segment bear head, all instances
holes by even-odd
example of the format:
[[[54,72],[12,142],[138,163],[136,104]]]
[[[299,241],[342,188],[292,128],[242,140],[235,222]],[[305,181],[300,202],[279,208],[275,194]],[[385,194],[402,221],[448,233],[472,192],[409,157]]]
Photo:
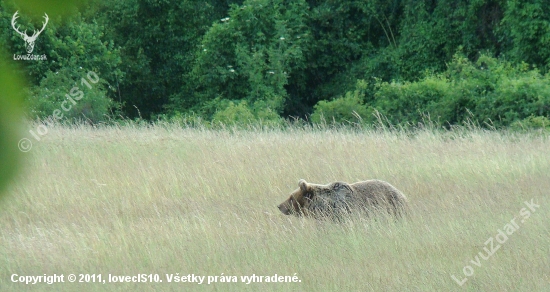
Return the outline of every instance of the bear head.
[[[278,205],[279,210],[286,215],[295,214],[299,215],[304,210],[311,200],[313,194],[311,186],[304,180],[301,178],[298,184],[299,188],[292,192],[288,199],[282,203]]]
[[[279,205],[278,208],[283,214],[288,215],[292,214],[300,216],[301,215],[308,215],[309,212],[314,211],[319,202],[323,202],[337,200],[346,200],[352,192],[351,188],[347,183],[341,182],[336,182],[326,185],[320,185],[307,183],[305,180],[301,179],[298,184],[299,188],[292,192],[288,199]]]

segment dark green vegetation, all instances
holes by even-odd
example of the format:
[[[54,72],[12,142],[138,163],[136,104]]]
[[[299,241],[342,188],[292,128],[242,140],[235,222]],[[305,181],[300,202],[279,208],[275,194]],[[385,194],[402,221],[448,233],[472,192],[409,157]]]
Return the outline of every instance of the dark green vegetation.
[[[15,126],[20,121],[22,96],[17,93],[21,93],[17,88],[23,86],[13,74],[8,74],[6,68],[12,68],[4,56],[0,56],[0,82],[0,87],[3,91],[0,95],[0,173],[0,199],[4,193],[4,189],[7,183],[13,177],[19,161],[20,153],[15,146],[17,143],[19,127]]]
[[[333,122],[371,123],[380,120],[403,126],[416,125],[427,120],[446,126],[471,122],[487,128],[515,127],[549,127],[550,109],[550,7],[545,0],[440,0],[436,1],[396,0],[391,1],[235,0],[176,1],[166,0],[93,0],[66,17],[52,14],[47,28],[37,41],[34,54],[47,54],[48,61],[20,61],[31,84],[29,95],[30,118],[49,116],[65,98],[65,94],[89,71],[95,71],[102,79],[67,117],[84,117],[99,122],[115,115],[147,119],[165,118],[233,123],[263,122],[278,123],[285,119],[300,117],[315,122]],[[11,27],[11,16],[19,8],[21,29],[31,31],[41,25],[42,14],[26,13],[25,9],[6,1],[0,3],[0,45],[12,54],[24,54],[24,42]]]

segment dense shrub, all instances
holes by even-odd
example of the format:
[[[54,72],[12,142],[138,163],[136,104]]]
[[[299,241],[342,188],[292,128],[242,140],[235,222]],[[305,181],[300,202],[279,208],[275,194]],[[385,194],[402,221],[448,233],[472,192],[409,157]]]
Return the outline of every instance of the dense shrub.
[[[260,124],[279,124],[282,120],[278,114],[260,101],[250,106],[247,101],[244,100],[235,102],[226,100],[222,100],[217,102],[219,108],[212,117],[212,123],[215,124],[236,125]]]
[[[364,118],[368,115],[367,107],[363,103],[365,91],[367,85],[365,81],[359,81],[356,90],[351,92],[347,92],[345,96],[337,98],[331,101],[320,101],[315,105],[313,114],[311,116],[311,121],[315,123],[327,122],[332,123],[357,122],[362,122]]]
[[[480,121],[490,121],[496,126],[508,126],[517,121],[523,120],[531,116],[537,116],[546,117],[550,116],[550,79],[548,75],[544,76],[540,75],[535,69],[528,72],[524,72],[518,76],[514,77],[504,77],[500,79],[494,91],[480,98],[477,102],[475,113]]]
[[[511,126],[512,129],[517,130],[535,129],[550,130],[550,119],[546,117],[538,116],[531,116],[527,118],[520,121],[518,121],[514,122]]]
[[[380,84],[375,94],[376,103],[375,108],[379,110],[381,114],[387,117],[391,123],[396,124],[412,123],[415,124],[421,122],[427,113],[433,118],[448,120],[449,116],[447,108],[443,106],[443,102],[449,93],[450,87],[450,82],[443,77],[437,76],[430,76],[418,82],[384,82]]]
[[[542,75],[535,69],[530,69],[525,63],[514,67],[508,62],[483,55],[474,63],[459,55],[455,55],[453,62],[449,64],[446,72],[439,74],[430,74],[416,82],[380,82],[374,95],[375,99],[372,104],[368,105],[377,110],[387,118],[389,122],[396,124],[417,123],[428,117],[433,121],[443,124],[456,124],[471,120],[475,121],[488,127],[506,127],[517,121],[525,120],[531,116],[542,117],[550,117],[550,75]]]
[[[105,81],[99,79],[96,84],[88,78],[88,72],[82,69],[71,70],[67,68],[63,68],[56,72],[48,72],[39,85],[31,90],[28,98],[28,102],[30,111],[29,118],[47,119],[53,117],[54,110],[60,110],[63,115],[62,121],[68,121],[76,119],[97,122],[108,119],[111,109],[116,105],[114,101],[106,96],[105,85]]]
[[[308,4],[304,0],[290,2],[279,0],[246,0],[241,6],[233,5],[228,16],[214,23],[203,38],[192,70],[189,75],[196,89],[193,94],[196,101],[195,109],[202,112],[209,102],[217,98],[247,101],[250,105],[258,102],[268,104],[271,110],[279,114],[288,95],[284,87],[295,69],[303,66],[303,49],[302,44],[308,40],[307,28],[304,22]],[[235,105],[230,104],[229,111],[237,110],[242,103]]]
[[[35,112],[30,116],[42,116],[59,101],[53,101],[50,107],[44,97],[64,93],[81,68],[95,72],[107,83],[97,91],[97,111],[101,114],[108,105],[100,103],[103,95],[117,102],[124,116],[149,119],[164,115],[200,117],[203,121],[224,120],[229,121],[253,119],[273,120],[273,113],[286,118],[295,117],[338,122],[372,122],[376,111],[383,113],[394,124],[416,124],[428,118],[445,125],[457,124],[473,119],[488,127],[503,127],[532,117],[548,117],[547,76],[550,60],[550,7],[545,0],[514,1],[490,0],[463,1],[447,0],[392,1],[274,0],[114,0],[91,0],[65,16],[48,9],[33,13],[20,1],[0,1],[0,46],[10,53],[24,52],[24,41],[11,27],[11,19],[15,11],[20,11],[19,26],[29,32],[41,26],[46,11],[51,19],[35,46],[35,53],[47,55],[48,60],[41,62],[20,62],[21,69],[28,78],[34,96],[30,98]],[[366,80],[367,86],[355,94],[357,80]]]

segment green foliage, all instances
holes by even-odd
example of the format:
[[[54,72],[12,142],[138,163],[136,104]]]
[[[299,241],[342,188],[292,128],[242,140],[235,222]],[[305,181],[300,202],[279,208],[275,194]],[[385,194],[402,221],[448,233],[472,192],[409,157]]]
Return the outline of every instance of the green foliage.
[[[320,100],[329,100],[342,95],[347,91],[353,89],[357,79],[368,79],[372,76],[380,76],[392,70],[391,65],[394,61],[382,52],[386,52],[386,47],[395,47],[399,11],[400,1],[380,1],[376,0],[362,1],[328,1],[309,1],[309,10],[307,22],[311,32],[311,41],[307,43],[307,50],[306,54],[307,66],[296,74],[299,78],[288,87],[293,99],[287,108],[285,112],[294,115],[298,114],[302,115]]]
[[[542,76],[538,71],[534,70],[523,73],[516,77],[504,77],[499,80],[494,91],[481,98],[477,103],[476,112],[480,120],[493,122],[497,126],[507,126],[518,120],[522,120],[533,115],[537,116],[550,117],[550,79],[548,75]]]
[[[469,58],[475,58],[479,51],[488,50],[498,54],[500,45],[496,31],[502,17],[502,1],[496,0],[481,0],[467,1],[442,0],[438,1],[411,1],[404,5],[403,20],[401,24],[400,41],[395,60],[398,64],[399,75],[402,79],[414,81],[419,79],[418,73],[426,70],[440,72],[445,70],[446,64],[460,48]]]
[[[52,116],[53,111],[60,108],[63,101],[68,99],[64,96],[70,93],[71,89],[76,86],[84,92],[84,97],[75,104],[70,104],[70,110],[63,113],[63,119],[79,118],[95,122],[104,120],[116,103],[112,100],[116,99],[115,84],[125,75],[119,68],[121,63],[120,50],[114,47],[114,41],[104,41],[104,27],[96,22],[87,22],[80,13],[76,12],[72,15],[62,18],[51,15],[47,27],[38,39],[33,54],[46,55],[47,61],[27,61],[22,63],[28,75],[31,82],[27,98],[29,111],[27,117],[43,119]],[[24,43],[14,30],[9,30],[9,34],[7,34],[6,43],[11,51],[25,54]],[[87,71],[92,71],[98,75],[101,81],[93,85],[88,79],[91,89],[81,84],[81,79],[86,77]],[[26,29],[24,19],[20,17],[22,29]],[[8,9],[15,10],[15,6]]]
[[[526,65],[513,66],[508,62],[483,55],[474,63],[457,54],[445,73],[434,75],[430,75],[417,82],[381,82],[375,94],[375,100],[373,107],[395,124],[414,123],[422,122],[427,115],[432,120],[443,124],[454,124],[461,123],[471,120],[483,123],[489,127],[506,127],[517,121],[525,120],[531,116],[550,117],[550,75],[542,75],[536,70],[529,70]]]
[[[187,75],[193,67],[195,60],[195,55],[201,39],[212,23],[225,15],[232,0],[212,0],[202,1],[186,0],[182,1],[170,0],[118,0],[114,1],[96,0],[99,4],[91,13],[90,18],[104,24],[105,35],[121,47],[121,56],[124,67],[124,80],[119,80],[118,88],[120,93],[118,97],[123,104],[123,109],[128,116],[133,117],[142,116],[148,119],[151,115],[163,113],[170,100],[175,101],[169,105],[171,109],[183,111],[196,104],[191,97],[195,90]]]
[[[550,60],[550,8],[544,0],[403,1],[357,0],[334,1],[244,0],[208,0],[200,2],[189,0],[93,0],[91,4],[70,8],[70,16],[62,16],[57,9],[46,8],[50,18],[48,26],[36,43],[35,51],[48,57],[46,62],[22,62],[23,72],[31,78],[33,116],[42,116],[61,100],[43,99],[53,91],[60,94],[76,80],[81,69],[95,71],[104,82],[91,95],[96,97],[98,112],[104,113],[108,103],[103,103],[104,96],[114,101],[108,104],[120,106],[123,115],[148,119],[163,115],[199,117],[206,121],[220,120],[229,121],[264,116],[270,121],[273,115],[304,118],[311,114],[315,122],[322,116],[333,121],[355,121],[357,113],[364,121],[375,122],[373,114],[377,109],[395,124],[416,124],[428,117],[447,126],[474,119],[489,127],[504,127],[531,117],[547,117],[548,102],[545,84]],[[20,28],[31,31],[41,24],[44,11],[36,11],[20,1],[8,2],[0,3],[0,45],[12,53],[24,52],[24,43],[11,27],[10,20],[14,11],[21,9]],[[367,80],[359,95],[355,93],[357,80]]]
[[[284,102],[288,95],[285,88],[294,70],[304,66],[303,45],[308,39],[307,29],[304,20],[307,4],[303,1],[265,0],[249,0],[239,6],[233,5],[228,16],[213,24],[202,40],[190,78],[194,81],[196,90],[194,96],[199,106],[203,105],[219,96],[223,99],[242,99],[252,104],[258,102],[266,103],[272,111],[279,113],[283,108]]]
[[[40,0],[13,0],[16,6],[21,7],[25,11],[31,12],[35,15],[42,15],[42,13],[46,12],[51,15],[68,15],[73,13],[80,7],[84,6],[88,1],[62,0],[46,0],[48,1]]]
[[[518,62],[527,62],[531,64],[535,64],[547,71],[550,64],[550,6],[546,0],[513,0],[506,1],[505,10],[502,20],[502,26],[499,30],[505,40],[504,45],[509,52],[509,56],[514,60]]]
[[[243,126],[257,124],[267,124],[272,125],[279,124],[283,121],[278,114],[268,107],[261,101],[259,101],[250,106],[246,100],[237,101],[237,102],[226,100],[216,100],[218,109],[214,114],[212,118],[212,124],[237,125]]]
[[[550,131],[550,119],[546,117],[540,116],[531,116],[527,118],[520,121],[516,121],[512,123],[511,128],[515,130],[524,130],[533,129],[542,130],[546,130]]]
[[[23,105],[24,89],[28,86],[24,81],[24,76],[21,74],[22,70],[11,60],[8,61],[6,57],[11,55],[13,46],[10,42],[16,38],[11,34],[14,32],[10,27],[10,23],[13,11],[12,7],[7,3],[3,1],[0,4],[0,25],[2,29],[0,33],[0,87],[3,91],[0,95],[0,195],[1,198],[7,184],[13,177],[19,167],[19,163],[21,156],[21,150],[30,149],[28,144],[23,140],[18,140],[23,137],[20,124],[23,112]],[[39,1],[15,1],[17,7],[21,5],[29,14],[42,16],[45,9],[52,15],[60,15],[73,9],[78,3],[73,1]]]
[[[328,122],[336,123],[353,122],[357,122],[361,123],[368,114],[367,108],[363,103],[365,92],[364,92],[367,87],[366,82],[361,80],[358,83],[355,90],[351,92],[347,92],[345,96],[337,98],[331,101],[320,101],[315,105],[313,114],[311,116],[311,121],[315,123]]]
[[[96,23],[86,23],[79,14],[67,19],[61,26],[57,26],[53,20],[43,39],[44,45],[44,52],[47,56],[50,62],[35,62],[30,64],[32,75],[36,77],[36,82],[40,82],[46,71],[56,72],[62,69],[70,70],[74,74],[82,68],[96,72],[104,80],[111,84],[116,84],[118,78],[122,78],[124,75],[120,69],[121,62],[120,51],[114,44],[112,40],[107,41],[102,39],[104,36],[104,27]]]
[[[88,72],[81,69],[77,71],[66,68],[62,68],[57,72],[48,72],[45,77],[38,86],[32,89],[28,98],[31,118],[46,119],[53,117],[54,110],[61,110],[63,115],[62,120],[64,121],[77,119],[97,122],[107,120],[111,110],[115,105],[112,99],[106,97],[105,82],[100,79],[98,83],[92,83],[96,79],[88,77]]]
[[[390,122],[397,124],[402,124],[409,123],[416,124],[422,122],[425,115],[435,112],[441,108],[438,103],[449,93],[449,82],[444,78],[436,76],[430,76],[418,82],[406,82],[402,83],[398,82],[384,82],[379,85],[379,89],[375,94],[376,102],[375,106],[381,113],[389,118]]]
[[[23,86],[22,77],[18,74],[14,74],[15,66],[6,60],[4,51],[0,49],[0,76],[0,88],[2,88],[2,94],[0,94],[0,187],[0,199],[4,192],[4,188],[13,176],[18,168],[21,153],[18,149],[18,141],[21,137],[21,129],[20,124],[22,112],[22,90]],[[29,145],[21,145],[23,148]]]

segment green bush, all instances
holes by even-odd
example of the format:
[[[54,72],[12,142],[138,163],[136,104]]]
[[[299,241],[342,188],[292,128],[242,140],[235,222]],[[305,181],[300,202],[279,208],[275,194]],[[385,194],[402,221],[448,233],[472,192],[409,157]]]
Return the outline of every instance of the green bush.
[[[214,23],[203,37],[193,68],[189,75],[189,79],[195,85],[194,97],[199,107],[208,106],[209,102],[218,98],[233,100],[246,100],[250,105],[258,101],[269,101],[272,109],[278,113],[283,109],[284,101],[288,96],[285,88],[294,70],[304,66],[303,46],[308,40],[307,27],[304,23],[307,5],[306,1],[260,0],[246,0],[241,6],[233,5],[229,12],[229,16]],[[244,103],[230,105],[226,110],[230,112],[243,111]],[[226,116],[221,113],[217,116]]]
[[[525,120],[531,116],[550,116],[550,79],[546,76],[542,76],[535,70],[531,71],[525,72],[516,77],[504,77],[499,80],[494,91],[479,99],[476,108],[475,113],[480,121],[490,121],[496,126],[508,126],[517,121]]]
[[[235,102],[233,101],[224,100],[220,101],[220,109],[213,114],[212,121],[213,124],[236,125],[244,126],[254,124],[270,124],[272,125],[281,123],[283,121],[278,114],[270,108],[265,106],[265,104],[261,102],[257,102],[252,106],[249,105],[247,101],[243,100]]]
[[[88,76],[88,72],[82,69],[71,70],[65,67],[56,72],[48,72],[39,85],[30,90],[28,98],[30,110],[30,118],[46,119],[53,118],[55,110],[60,110],[62,117],[59,121],[78,120],[84,120],[94,122],[99,122],[107,119],[111,109],[116,105],[112,100],[106,97],[105,84],[97,75],[90,78]],[[100,79],[98,82],[94,83],[96,76]]]
[[[374,100],[369,106],[378,111],[394,124],[415,124],[421,122],[428,116],[432,122],[445,125],[450,124],[458,124],[473,121],[485,126],[498,128],[507,127],[517,121],[525,120],[531,116],[550,117],[550,75],[542,75],[535,69],[530,70],[528,65],[524,64],[513,66],[508,62],[485,55],[481,55],[476,62],[471,62],[462,56],[456,54],[445,73],[437,74],[430,74],[416,82],[378,82]]]
[[[24,137],[23,127],[21,126],[22,106],[23,102],[22,89],[25,84],[22,75],[17,73],[16,68],[5,56],[4,48],[0,48],[0,65],[2,69],[0,72],[0,88],[4,91],[0,95],[0,190],[0,199],[5,195],[5,187],[12,179],[19,167],[21,160],[21,151],[29,151],[31,145],[23,140],[18,140]]]
[[[389,122],[393,124],[402,124],[409,123],[416,124],[423,121],[425,115],[429,115],[432,119],[450,120],[450,114],[447,107],[443,106],[445,98],[450,92],[450,83],[446,78],[438,76],[430,76],[418,82],[383,82],[379,84],[378,89],[375,94],[375,108],[379,110],[381,114],[387,117]]]
[[[363,101],[365,97],[365,91],[367,87],[367,83],[362,80],[358,81],[355,91],[347,92],[344,97],[340,97],[330,101],[319,101],[314,107],[314,111],[311,117],[311,121],[315,123],[328,122],[335,123],[354,122],[362,123],[364,118],[369,114],[367,108],[364,104]]]
[[[514,122],[511,126],[512,129],[517,130],[539,129],[550,130],[550,119],[546,117],[540,116],[531,116],[527,118],[520,121],[518,121]]]

